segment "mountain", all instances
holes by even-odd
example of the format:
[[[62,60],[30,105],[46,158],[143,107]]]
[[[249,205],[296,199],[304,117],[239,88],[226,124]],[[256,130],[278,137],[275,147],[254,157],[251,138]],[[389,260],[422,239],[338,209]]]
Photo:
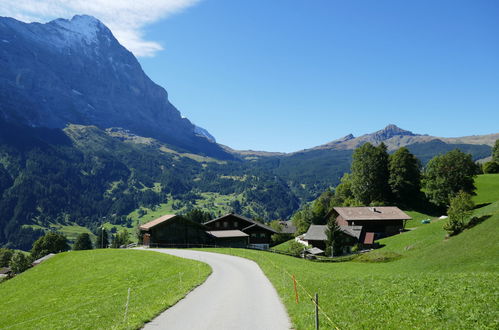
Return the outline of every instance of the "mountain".
[[[98,20],[90,16],[74,16],[71,20],[57,19],[45,24],[35,23],[27,24],[11,18],[0,17],[0,117],[9,122],[21,123],[33,127],[62,128],[69,124],[94,125],[103,129],[114,127],[126,129],[140,136],[155,138],[169,144],[177,149],[224,159],[231,158],[230,154],[216,144],[213,137],[205,130],[194,125],[187,119],[182,117],[180,113],[169,101],[167,92],[149,79],[134,56],[117,41],[110,30]]]
[[[386,143],[391,152],[404,144],[425,163],[435,155],[457,148],[472,154],[475,160],[489,156],[496,135],[447,139],[418,134],[390,125],[379,131],[357,137],[350,135],[318,147],[287,154],[255,151],[239,151],[217,144],[215,138],[205,129],[190,123],[168,100],[168,93],[146,76],[134,56],[119,44],[108,29],[101,22],[89,16],[76,16],[69,20],[60,19],[44,24],[35,23],[27,24],[8,18],[0,18],[0,246],[29,249],[33,241],[45,231],[55,229],[74,234],[82,230],[96,231],[105,223],[113,228],[128,228],[131,233],[137,224],[158,214],[187,212],[198,207],[213,214],[233,212],[266,221],[289,218],[300,206],[314,199],[327,189],[337,184],[344,173],[349,171],[353,150],[364,142]]]
[[[416,144],[428,143],[432,141],[438,140],[446,144],[460,144],[483,145],[492,146],[499,137],[499,134],[493,134],[478,136],[472,136],[456,138],[448,138],[431,136],[426,134],[417,134],[407,130],[400,128],[393,124],[390,124],[383,129],[369,134],[365,134],[356,138],[351,134],[344,137],[316,147],[311,150],[352,150],[367,142],[377,145],[382,142],[387,146],[389,151],[395,150],[401,147]]]

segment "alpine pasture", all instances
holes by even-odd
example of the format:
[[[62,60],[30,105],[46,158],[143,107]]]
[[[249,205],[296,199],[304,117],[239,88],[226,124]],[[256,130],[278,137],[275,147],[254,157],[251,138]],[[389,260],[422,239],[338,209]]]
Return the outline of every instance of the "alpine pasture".
[[[77,251],[62,253],[0,285],[0,308],[1,312],[0,329],[137,329],[164,310],[173,305],[195,287],[203,282],[212,271],[208,265],[198,262],[149,251],[102,249],[97,250]]]

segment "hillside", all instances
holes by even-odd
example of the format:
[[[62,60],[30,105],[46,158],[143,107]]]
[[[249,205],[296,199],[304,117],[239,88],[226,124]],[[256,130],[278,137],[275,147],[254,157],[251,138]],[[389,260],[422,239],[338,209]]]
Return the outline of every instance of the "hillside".
[[[331,263],[314,262],[266,252],[220,249],[219,252],[237,255],[251,259],[257,262],[274,284],[287,308],[296,329],[314,329],[314,320],[310,313],[314,306],[309,299],[316,291],[319,295],[321,325],[327,328],[354,329],[373,328],[377,329],[398,328],[419,328],[424,329],[445,328],[460,329],[483,328],[497,329],[499,317],[497,302],[499,267],[499,243],[497,239],[497,227],[499,223],[499,201],[489,206],[475,210],[475,215],[480,216],[485,214],[490,216],[483,222],[457,236],[444,240],[443,220],[379,241],[386,246],[370,253],[358,261]],[[292,274],[296,277],[298,284],[299,304],[294,301]],[[393,261],[385,262],[373,262],[381,257]]]
[[[0,328],[25,329],[88,329],[97,327],[104,329],[132,329],[139,328],[146,322],[181,299],[196,286],[202,283],[211,271],[208,265],[196,261],[177,258],[159,253],[128,250],[107,250],[101,250],[70,252],[60,254],[0,285],[2,317],[0,319]],[[124,315],[129,287],[130,295],[126,320]]]
[[[266,221],[289,218],[302,205],[316,198],[327,189],[337,185],[343,174],[349,170],[353,149],[365,142],[385,143],[391,151],[405,145],[425,164],[434,156],[457,148],[470,153],[476,161],[490,156],[490,146],[498,134],[447,139],[414,133],[391,124],[378,131],[357,137],[350,135],[318,147],[287,154],[252,151],[238,151],[218,144],[210,133],[190,122],[170,103],[166,90],[152,82],[143,71],[136,58],[117,41],[110,30],[94,17],[74,16],[71,20],[58,19],[45,24],[35,23],[27,24],[8,17],[0,17],[0,62],[7,64],[0,66],[0,245],[28,250],[33,241],[45,231],[57,229],[73,238],[80,232],[94,232],[103,224],[107,228],[127,228],[132,233],[135,225],[161,213],[184,213],[198,207],[215,215],[231,211]]]

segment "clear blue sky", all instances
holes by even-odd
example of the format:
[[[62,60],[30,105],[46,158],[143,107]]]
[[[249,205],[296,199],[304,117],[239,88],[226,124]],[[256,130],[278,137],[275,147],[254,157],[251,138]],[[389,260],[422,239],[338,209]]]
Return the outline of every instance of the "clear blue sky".
[[[211,132],[219,142],[234,148],[273,151],[294,151],[319,145],[351,133],[357,136],[378,130],[391,123],[418,133],[449,137],[499,132],[499,0],[469,0],[408,1],[392,0],[366,1],[348,0],[204,0],[181,12],[148,26],[144,36],[161,44],[164,48],[153,57],[138,58],[146,73],[169,92],[170,100],[188,119]]]

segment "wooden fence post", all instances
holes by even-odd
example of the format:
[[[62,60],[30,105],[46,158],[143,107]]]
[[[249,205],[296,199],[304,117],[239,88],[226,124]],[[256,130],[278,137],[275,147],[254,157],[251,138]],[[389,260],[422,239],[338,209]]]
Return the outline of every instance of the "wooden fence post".
[[[319,305],[318,298],[318,293],[315,293],[315,325],[315,329],[318,330],[319,330],[319,314],[318,303]]]

